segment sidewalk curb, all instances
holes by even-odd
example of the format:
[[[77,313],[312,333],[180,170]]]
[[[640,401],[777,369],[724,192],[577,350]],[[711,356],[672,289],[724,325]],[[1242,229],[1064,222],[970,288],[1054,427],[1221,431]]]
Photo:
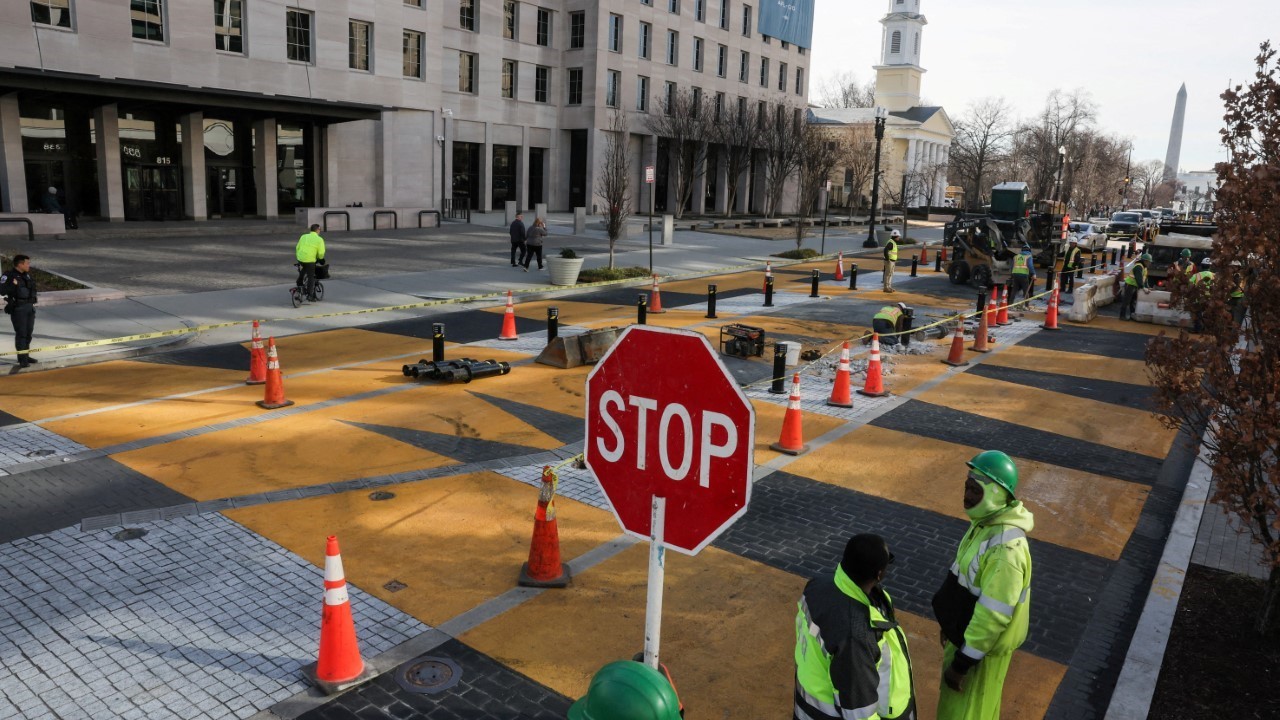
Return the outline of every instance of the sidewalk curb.
[[[1211,485],[1212,473],[1207,463],[1208,452],[1202,439],[1197,459],[1193,466],[1141,615],[1132,637],[1105,716],[1106,720],[1143,720],[1148,716],[1183,585]]]
[[[135,358],[182,346],[199,336],[199,332],[193,329],[198,326],[185,318],[176,318],[177,321],[190,330],[184,334],[163,338],[159,341],[135,346],[101,350],[52,358],[39,358],[39,364],[35,371],[51,370]],[[20,371],[17,364],[11,363],[8,372],[13,373]],[[33,368],[26,368],[24,373],[31,373]]]

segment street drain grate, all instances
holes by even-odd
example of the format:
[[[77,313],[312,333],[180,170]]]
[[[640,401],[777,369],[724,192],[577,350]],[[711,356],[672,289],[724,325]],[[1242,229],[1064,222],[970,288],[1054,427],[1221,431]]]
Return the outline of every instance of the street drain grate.
[[[395,497],[394,492],[384,491],[374,491],[368,496],[371,501],[383,501],[391,499]]]
[[[461,668],[455,661],[445,658],[422,656],[402,665],[396,673],[395,678],[399,686],[406,691],[421,694],[437,694],[454,686],[461,680]]]
[[[394,579],[381,586],[389,592],[395,593],[408,587],[405,583]]]
[[[51,449],[38,449],[26,453],[26,457],[33,458],[47,457],[55,454],[55,451]]]
[[[112,535],[114,539],[122,541],[127,541],[139,539],[148,534],[147,530],[139,528],[126,528]]]

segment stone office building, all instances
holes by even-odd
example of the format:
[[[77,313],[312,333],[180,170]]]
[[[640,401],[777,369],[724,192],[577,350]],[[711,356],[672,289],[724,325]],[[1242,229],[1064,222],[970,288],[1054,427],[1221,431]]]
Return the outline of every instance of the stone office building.
[[[695,90],[725,103],[761,102],[805,107],[813,0],[782,7],[764,0],[95,0],[7,0],[0,4],[0,212],[34,211],[46,187],[56,186],[81,215],[116,220],[202,219],[233,216],[278,217],[298,207],[348,205],[438,208],[446,197],[477,210],[501,209],[508,199],[524,207],[546,202],[554,211],[591,205],[602,134],[615,108],[630,113],[637,179],[656,156],[654,138],[645,138],[643,114],[658,111],[665,93]],[[698,204],[714,199],[719,179],[710,176]]]

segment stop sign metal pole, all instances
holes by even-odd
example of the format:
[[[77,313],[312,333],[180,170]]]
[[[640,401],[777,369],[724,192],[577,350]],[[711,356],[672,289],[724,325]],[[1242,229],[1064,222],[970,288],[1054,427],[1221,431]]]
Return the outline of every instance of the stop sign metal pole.
[[[651,529],[645,627],[644,663],[659,671],[659,653],[663,594],[665,579],[665,548],[663,544],[666,498],[655,496],[652,498],[651,515]]]

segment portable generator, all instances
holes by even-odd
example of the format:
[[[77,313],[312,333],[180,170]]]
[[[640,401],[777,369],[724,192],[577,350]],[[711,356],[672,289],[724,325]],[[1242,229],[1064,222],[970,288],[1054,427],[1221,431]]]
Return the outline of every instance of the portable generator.
[[[749,326],[742,324],[737,323],[722,326],[720,333],[720,349],[722,354],[739,357],[764,356],[765,338],[766,334],[763,328]]]

